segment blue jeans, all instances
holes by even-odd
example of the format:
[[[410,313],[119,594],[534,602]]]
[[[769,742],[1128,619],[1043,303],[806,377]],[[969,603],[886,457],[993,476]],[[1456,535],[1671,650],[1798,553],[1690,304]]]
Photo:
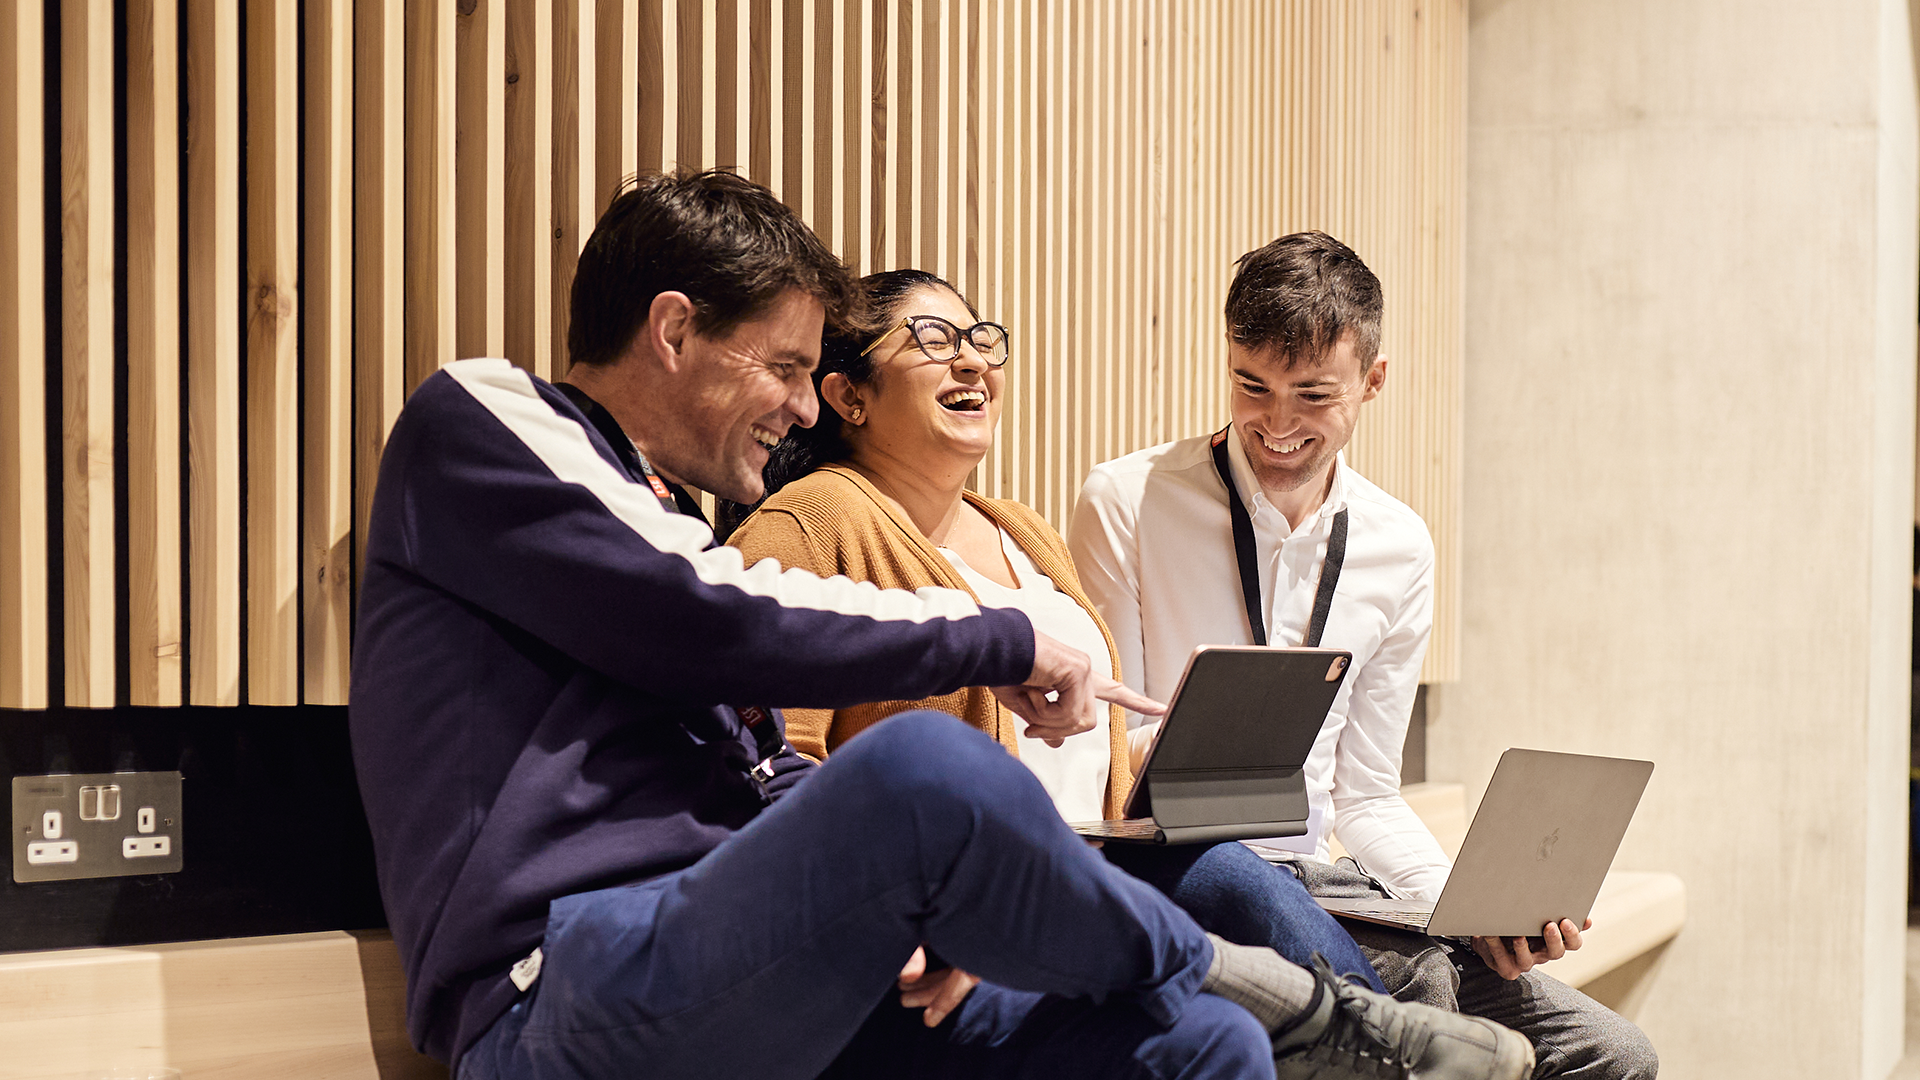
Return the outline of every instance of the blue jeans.
[[[1213,953],[1200,928],[1161,893],[1113,866],[1066,828],[1034,777],[992,740],[946,714],[908,712],[864,732],[779,802],[691,867],[641,884],[564,897],[551,903],[540,978],[459,1061],[460,1080],[722,1077],[801,1080],[819,1075],[924,1077],[1151,1078],[1272,1077],[1269,1037],[1248,1012],[1198,990]],[[923,941],[943,958],[988,980],[937,1030],[897,1005],[893,983],[910,954]]]
[[[1158,846],[1109,843],[1105,850],[1110,861],[1169,896],[1203,928],[1238,944],[1268,946],[1294,962],[1310,968],[1315,952],[1324,956],[1337,974],[1352,973],[1377,992],[1387,989],[1349,933],[1313,899],[1297,876],[1285,867],[1271,865],[1241,844]]]

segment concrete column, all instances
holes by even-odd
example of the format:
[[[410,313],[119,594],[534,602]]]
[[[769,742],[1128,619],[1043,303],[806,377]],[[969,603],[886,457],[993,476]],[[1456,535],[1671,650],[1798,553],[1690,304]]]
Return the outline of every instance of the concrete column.
[[[1463,676],[1430,699],[1430,775],[1482,788],[1502,748],[1524,746],[1653,758],[1658,768],[1616,866],[1678,871],[1689,884],[1690,925],[1664,956],[1636,1016],[1664,1056],[1663,1078],[1885,1077],[1901,1051],[1910,527],[1914,515],[1917,126],[1906,0],[1473,0],[1470,33]]]

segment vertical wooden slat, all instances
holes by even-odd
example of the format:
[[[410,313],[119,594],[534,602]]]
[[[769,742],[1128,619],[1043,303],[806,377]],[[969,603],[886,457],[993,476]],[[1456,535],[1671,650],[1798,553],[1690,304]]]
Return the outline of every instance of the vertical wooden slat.
[[[247,638],[248,701],[255,704],[287,705],[299,703],[299,340],[299,284],[298,9],[294,0],[247,0],[246,25],[247,158],[246,162],[247,376],[246,380]]]
[[[63,0],[61,11],[62,342],[64,626],[66,704],[81,707],[110,707],[115,703],[114,338],[114,177],[113,12],[110,0]]]
[[[28,0],[0,3],[0,708],[39,709],[49,705],[48,553],[45,430],[46,325],[43,151],[43,5]]]
[[[642,106],[651,112],[646,121],[649,128],[658,132],[658,146],[654,151],[662,171],[674,169],[679,157],[680,50],[679,37],[679,14],[680,0],[648,0],[657,3],[658,19],[659,97],[650,103],[645,96],[646,82],[642,83]]]
[[[860,0],[858,19],[854,19],[851,1],[848,8],[849,19],[844,29],[848,81],[845,88],[847,158],[843,166],[847,173],[847,227],[841,255],[852,263],[855,273],[864,275],[878,269],[874,259],[873,218],[875,212],[876,152],[875,130],[878,102],[883,94],[880,50],[884,49],[884,29],[876,29],[876,18],[884,16],[883,6],[872,0]]]
[[[948,11],[949,31],[948,99],[945,111],[948,134],[947,142],[949,159],[948,180],[950,187],[945,200],[948,219],[946,238],[954,279],[971,299],[977,291],[977,260],[968,257],[974,249],[976,223],[969,218],[969,197],[975,174],[975,160],[969,142],[969,104],[976,89],[971,78],[975,67],[969,37],[974,0],[953,0]]]
[[[745,36],[740,33],[741,0],[706,0],[703,6],[708,34],[704,41],[704,69],[710,76],[702,81],[709,109],[703,163],[746,173],[746,156],[741,150],[748,105],[744,97],[737,93],[739,80],[743,74],[740,51]]]
[[[183,702],[180,391],[182,374],[179,131],[179,7],[176,0],[129,0],[127,5],[126,172],[127,208],[127,370],[128,704],[139,706],[175,706]]]
[[[505,187],[505,13],[510,0],[473,0],[471,12],[456,16],[455,199],[456,356],[501,356],[504,350],[506,192]]]
[[[353,123],[353,408],[354,568],[362,566],[367,525],[381,452],[408,387],[408,341],[404,323],[405,304],[414,287],[407,275],[405,258],[413,235],[407,224],[405,180],[410,164],[406,143],[408,82],[404,46],[407,25],[402,6],[385,0],[354,0]]]
[[[505,204],[503,296],[504,356],[541,378],[553,378],[552,321],[555,174],[553,166],[554,81],[555,50],[553,12],[544,5],[508,4],[505,21]]]
[[[551,255],[551,291],[549,325],[551,366],[555,377],[563,376],[568,366],[566,343],[569,321],[571,288],[578,257],[598,214],[596,133],[598,116],[596,0],[556,0],[554,7],[554,106],[552,136],[553,237]],[[632,104],[634,96],[624,93],[617,96]]]
[[[663,32],[664,11],[677,0],[598,0],[596,34],[599,50],[597,59],[596,172],[600,179],[595,213],[603,212],[622,179],[641,170],[658,171],[667,161],[664,132],[666,81],[665,56],[669,50]]]
[[[406,0],[405,275],[406,382],[408,391],[455,357],[455,82],[454,6],[435,0]]]
[[[816,121],[824,131],[826,144],[816,145],[818,196],[824,217],[830,224],[831,247],[857,272],[854,244],[849,232],[855,197],[849,194],[859,186],[849,182],[848,156],[854,118],[848,95],[859,84],[850,72],[857,67],[857,36],[847,33],[846,24],[859,13],[852,5],[825,0],[817,0],[815,76],[821,88]]]
[[[813,199],[811,221],[831,248],[844,259],[850,257],[845,242],[845,171],[842,165],[845,151],[845,112],[842,101],[847,81],[839,74],[846,65],[834,59],[843,44],[838,26],[842,5],[834,0],[803,0],[811,9],[812,42],[804,62],[806,85],[810,90],[811,111],[804,115],[811,142],[804,152],[811,157],[813,167],[808,182]]]
[[[920,180],[915,218],[920,228],[920,247],[914,259],[951,282],[958,277],[947,260],[948,186],[947,171],[953,167],[952,151],[947,145],[947,46],[948,24],[947,0],[927,0],[922,8],[924,20],[917,36],[923,51],[914,67],[920,87],[916,96],[920,102],[920,123],[916,124]]]
[[[1031,173],[1031,155],[1024,120],[1030,107],[1031,95],[1017,91],[1031,75],[1022,32],[1031,0],[999,0],[999,44],[1011,74],[998,96],[1001,137],[998,236],[1001,246],[999,263],[1001,308],[1004,321],[1024,336],[1024,357],[1018,369],[1010,369],[1008,406],[1002,417],[1005,448],[1000,460],[997,497],[1014,498],[1028,490],[1020,469],[1029,437],[1025,417],[1031,408],[1030,377],[1043,349],[1041,328],[1024,318],[1023,291],[1029,277],[1026,258],[1030,233],[1026,211],[1031,204],[1026,189]]]
[[[910,206],[911,197],[906,188],[909,169],[904,151],[910,145],[912,108],[910,78],[912,61],[905,44],[910,40],[910,30],[903,34],[903,23],[911,23],[916,7],[909,1],[876,7],[875,44],[879,67],[875,71],[874,160],[875,201],[871,245],[872,270],[879,271],[912,265],[911,230],[903,219],[903,194]]]
[[[189,564],[189,612],[188,701],[196,705],[237,705],[240,700],[241,650],[240,375],[243,358],[241,342],[240,159],[242,144],[239,115],[240,71],[239,10],[237,0],[189,0],[187,36],[188,164],[187,176]]]
[[[1001,88],[1007,71],[1002,0],[976,0],[969,30],[973,56],[989,51],[1002,59],[998,69],[977,83],[970,129],[978,157],[976,230],[979,238],[976,301],[1011,330],[1012,363],[1025,363],[1019,351],[1026,345],[1018,330],[1012,327],[1002,293],[1001,179],[1004,159],[1005,125],[1001,110],[1005,98]],[[975,473],[974,487],[991,497],[1002,497],[1005,455],[1012,423],[1008,413],[1002,412],[1001,431]]]
[[[777,59],[781,76],[771,82],[771,106],[779,116],[779,126],[770,133],[770,152],[773,156],[772,171],[781,178],[783,200],[804,218],[823,240],[831,244],[828,223],[817,216],[817,189],[813,182],[816,138],[817,85],[813,57],[816,46],[815,0],[778,0],[775,9],[771,52]]]
[[[716,38],[714,42],[716,111],[714,164],[731,168],[752,178],[752,141],[754,120],[751,83],[752,37],[750,22],[754,0],[718,0],[715,9]],[[763,164],[761,176],[755,182],[768,183]],[[725,101],[725,115],[720,115],[720,101]],[[764,81],[767,69],[763,62],[761,70]]]
[[[786,49],[774,49],[773,37],[780,30],[785,4],[767,0],[750,0],[742,5],[743,19],[748,28],[744,60],[738,73],[740,109],[747,122],[744,135],[746,172],[750,179],[768,186],[790,206],[800,206],[796,192],[790,192],[783,164],[784,99],[782,95]]]
[[[302,699],[309,704],[343,705],[347,701],[352,590],[353,298],[354,159],[353,152],[354,23],[351,0],[305,0],[305,86],[303,330],[301,363],[304,383],[302,442],[301,601]]]
[[[819,108],[820,93],[827,88],[816,73],[815,53],[820,41],[816,20],[817,0],[781,0],[782,20],[773,52],[782,56],[784,78],[774,82],[775,107],[783,112],[783,125],[777,137],[780,144],[780,171],[784,177],[783,198],[807,219],[817,235],[832,246],[830,220],[822,216],[815,170],[822,130],[831,126],[815,120],[827,114]]]
[[[703,143],[704,101],[702,90],[708,73],[703,65],[704,9],[707,5],[700,0],[670,0],[673,4],[673,32],[665,38],[664,49],[674,54],[674,78],[668,81],[676,88],[674,139],[670,146],[670,161],[679,167],[698,168],[706,161]]]
[[[982,293],[980,260],[983,222],[980,204],[982,142],[979,131],[981,80],[988,75],[970,60],[978,56],[980,0],[959,0],[960,17],[955,36],[955,49],[968,61],[954,64],[957,90],[954,106],[955,144],[961,167],[958,189],[955,193],[957,257],[967,293],[978,301]]]
[[[719,116],[720,70],[718,53],[719,45],[719,0],[700,0],[696,57],[698,82],[687,88],[689,93],[697,92],[699,107],[698,137],[691,142],[698,148],[693,164],[699,169],[711,168],[720,162],[719,142],[722,130]],[[731,132],[729,128],[726,133],[730,140]]]

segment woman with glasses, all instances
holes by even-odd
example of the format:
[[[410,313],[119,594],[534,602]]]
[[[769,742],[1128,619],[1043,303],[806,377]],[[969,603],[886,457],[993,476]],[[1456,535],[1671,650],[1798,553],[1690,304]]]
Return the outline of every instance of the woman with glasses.
[[[1016,502],[983,498],[964,486],[992,443],[1004,402],[1011,345],[1007,328],[985,320],[948,282],[923,271],[901,269],[864,278],[868,324],[828,334],[814,378],[822,407],[812,428],[792,430],[765,469],[768,496],[727,538],[749,564],[768,558],[824,576],[840,574],[885,588],[941,587],[971,592],[983,606],[1020,608],[1039,630],[1086,651],[1097,669],[1118,679],[1112,639],[1080,587],[1064,540],[1038,513]],[[1267,945],[1304,966],[1323,953],[1334,970],[1383,989],[1356,945],[1285,870],[1272,867],[1237,842],[1212,846],[1108,845],[1108,859],[1162,889],[1209,930],[1242,944]],[[1121,818],[1134,775],[1122,711],[1097,702],[1093,728],[1052,745],[1021,735],[1016,719],[983,687],[970,687],[930,700],[877,702],[835,710],[787,709],[787,737],[798,752],[821,761],[849,739],[894,713],[929,708],[949,712],[998,739],[1036,774],[1066,821]],[[903,998],[935,1024],[970,986],[959,972]]]
[[[815,378],[821,402],[820,419],[809,429],[794,429],[766,468],[768,499],[729,538],[750,563],[769,557],[825,575],[840,573],[887,588],[943,587],[971,592],[986,606],[1022,607],[1040,630],[1087,652],[1098,668],[1111,675],[1112,646],[1088,599],[1081,593],[1063,540],[1038,514],[1015,502],[986,499],[964,489],[969,475],[990,447],[1003,406],[1010,344],[1007,329],[985,320],[941,278],[908,269],[875,275],[865,281],[873,323],[827,339]],[[799,752],[820,759],[879,719],[910,708],[929,707],[951,712],[998,739],[1033,769],[1069,821],[1119,817],[1131,785],[1124,720],[1116,708],[1093,728],[1054,746],[1020,737],[1015,720],[984,687],[972,687],[929,702],[881,702],[832,711],[796,709],[786,712],[788,737]]]

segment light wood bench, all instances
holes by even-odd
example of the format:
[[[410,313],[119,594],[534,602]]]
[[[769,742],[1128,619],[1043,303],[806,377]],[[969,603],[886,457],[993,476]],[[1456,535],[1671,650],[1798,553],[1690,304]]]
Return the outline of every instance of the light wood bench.
[[[186,1080],[446,1080],[447,1070],[411,1049],[403,1027],[404,979],[391,937],[383,931],[315,933],[143,946],[0,954],[0,1080],[83,1077],[110,1069],[164,1065],[180,1070]]]
[[[1686,916],[1685,886],[1678,876],[1667,872],[1614,870],[1609,873],[1592,910],[1593,929],[1584,934],[1583,948],[1541,968],[1630,1018],[1637,1010],[1667,945],[1683,928]],[[1429,782],[1407,785],[1402,791],[1411,808],[1420,816],[1450,857],[1456,856],[1470,821],[1463,784]]]

